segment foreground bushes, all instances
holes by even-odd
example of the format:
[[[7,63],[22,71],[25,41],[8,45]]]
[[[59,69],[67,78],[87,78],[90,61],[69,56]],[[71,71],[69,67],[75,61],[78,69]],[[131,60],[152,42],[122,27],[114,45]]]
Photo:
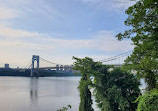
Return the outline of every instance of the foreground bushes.
[[[140,94],[139,84],[140,86],[140,84],[138,80],[134,75],[127,72],[123,71],[119,68],[115,68],[112,66],[104,65],[100,62],[94,62],[92,58],[86,57],[82,59],[76,57],[72,58],[75,59],[74,65],[74,69],[79,71],[80,75],[81,73],[81,78],[79,86],[80,96],[80,102],[79,111],[95,111],[92,107],[92,101],[91,96],[90,87],[94,87],[94,94],[95,98],[98,108],[102,111],[135,111],[137,108],[137,103],[134,103],[134,102]],[[93,80],[89,77],[93,76],[95,80]]]
[[[158,90],[157,89],[153,89],[153,90],[147,92],[143,95],[137,98],[136,102],[138,102],[138,105],[137,110],[140,111],[158,111]]]

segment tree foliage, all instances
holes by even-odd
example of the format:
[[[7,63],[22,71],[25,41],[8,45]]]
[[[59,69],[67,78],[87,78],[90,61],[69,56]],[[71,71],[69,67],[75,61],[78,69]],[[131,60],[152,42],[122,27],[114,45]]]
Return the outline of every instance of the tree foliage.
[[[139,108],[136,110],[140,111],[158,111],[158,90],[154,89],[155,90],[152,90],[148,92],[147,92],[143,95],[139,97],[138,98],[136,101],[137,102],[139,102],[138,107]]]
[[[135,111],[136,107],[137,109],[137,104],[134,103],[134,102],[140,93],[139,87],[139,82],[134,75],[125,72],[118,68],[114,68],[113,70],[109,72],[109,68],[107,66],[103,66],[101,67],[105,67],[101,69],[103,70],[98,71],[101,73],[99,74],[94,76],[95,80],[94,86],[95,84],[95,90],[96,100],[98,104],[102,111]]]
[[[124,71],[118,68],[113,68],[114,69],[110,71],[110,69],[113,66],[108,66],[104,65],[100,62],[95,62],[90,58],[86,57],[82,59],[74,57],[74,60],[75,58],[76,62],[74,62],[74,69],[79,71],[79,74],[80,72],[82,77],[81,79],[79,87],[80,91],[80,96],[81,100],[80,104],[80,108],[82,107],[84,111],[85,111],[84,103],[85,104],[89,100],[85,100],[91,98],[88,96],[86,96],[90,98],[85,98],[87,86],[92,86],[94,89],[94,93],[98,107],[103,111],[135,111],[137,104],[135,103],[134,102],[140,93],[139,86],[139,82],[135,76]],[[92,76],[94,77],[94,81],[92,83],[92,79],[91,81],[90,76]],[[89,95],[89,91],[87,94]],[[87,78],[88,76],[88,80]]]
[[[119,33],[116,37],[120,40],[124,39],[125,38],[129,38],[133,41],[133,45],[135,45],[135,47],[133,53],[125,60],[126,64],[124,65],[125,69],[134,70],[136,70],[138,77],[145,78],[146,83],[148,84],[148,88],[149,90],[157,87],[158,79],[158,1],[156,0],[139,0],[136,4],[130,7],[126,10],[126,15],[127,13],[128,17],[125,22],[126,27],[127,26],[129,26],[130,29],[125,31],[122,35],[122,33]]]
[[[67,107],[64,107],[56,111],[68,111],[66,110],[71,109],[71,105],[67,105]]]
[[[79,87],[77,88],[79,88],[80,96],[80,100],[79,111],[93,111],[94,109],[92,108],[92,104],[91,93],[89,87],[89,85],[93,84],[92,83],[90,78],[91,76],[92,75],[88,74],[91,68],[87,67],[88,66],[90,65],[88,64],[92,64],[92,59],[88,58],[82,59],[76,58],[78,57],[74,57],[72,58],[76,60],[77,61],[73,63],[75,64],[74,70],[80,71],[79,72],[81,75],[81,79],[79,83]]]

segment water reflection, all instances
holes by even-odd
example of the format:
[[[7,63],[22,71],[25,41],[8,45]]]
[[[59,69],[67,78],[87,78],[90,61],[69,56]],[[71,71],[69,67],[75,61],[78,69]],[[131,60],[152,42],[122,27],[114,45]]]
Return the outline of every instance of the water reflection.
[[[79,96],[78,90],[77,90],[79,78],[75,77],[44,77],[34,78],[16,77],[0,77],[0,111],[55,111],[69,104],[73,107],[72,108],[71,111],[76,111],[76,109],[78,109],[80,99]]]
[[[38,78],[34,77],[32,78],[30,78],[30,99],[31,109],[34,111],[38,109],[37,106],[38,108]]]

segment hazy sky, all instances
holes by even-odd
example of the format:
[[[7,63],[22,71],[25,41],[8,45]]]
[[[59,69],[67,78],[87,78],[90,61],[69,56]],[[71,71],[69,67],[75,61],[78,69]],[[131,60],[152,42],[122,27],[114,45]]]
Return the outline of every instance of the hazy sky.
[[[26,65],[30,61],[33,54],[40,55],[41,57],[56,63],[65,64],[72,64],[72,56],[83,57],[88,56],[94,58],[95,60],[99,60],[125,52],[133,49],[129,40],[119,41],[114,36],[119,33],[124,31],[127,27],[124,26],[124,21],[127,17],[124,13],[128,6],[133,4],[135,2],[128,2],[128,0],[0,0],[0,63],[9,63],[15,66]]]

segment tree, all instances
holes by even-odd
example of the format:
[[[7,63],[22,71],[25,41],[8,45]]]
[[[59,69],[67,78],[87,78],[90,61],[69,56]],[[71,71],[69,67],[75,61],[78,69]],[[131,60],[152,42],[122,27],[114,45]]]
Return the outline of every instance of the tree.
[[[139,97],[137,97],[139,98],[135,101],[140,103],[138,103],[138,107],[137,111],[158,111],[158,90],[154,89],[155,90],[151,90],[147,92],[143,95]]]
[[[79,88],[78,86],[80,93],[80,100],[79,111],[94,111],[93,107],[92,109],[92,104],[91,93],[89,87],[92,83],[90,78],[91,76],[91,74],[89,74],[89,70],[92,68],[87,67],[91,65],[89,64],[92,64],[92,59],[88,58],[82,59],[76,58],[78,57],[74,57],[72,58],[76,60],[76,62],[74,62],[74,70],[80,71],[79,72],[80,75],[81,73],[81,79],[79,83]]]
[[[84,106],[84,104],[88,103],[88,100],[85,99],[90,99],[89,95],[90,97],[89,91],[85,91],[88,89],[88,85],[93,87],[94,89],[94,93],[98,107],[103,111],[135,111],[137,104],[135,103],[134,102],[140,93],[139,86],[140,83],[139,82],[135,76],[124,71],[118,68],[114,68],[112,66],[108,66],[104,65],[100,62],[94,62],[93,59],[86,57],[82,59],[74,57],[74,60],[75,58],[76,62],[74,62],[74,69],[79,71],[80,74],[81,72],[81,79],[79,87],[80,91],[80,99],[81,97],[80,108],[81,108],[85,111]],[[92,76],[94,77],[94,81],[92,82],[93,81],[89,78]],[[85,98],[86,94],[85,93],[87,92],[89,98]],[[110,69],[113,68],[113,70],[111,72]]]
[[[149,90],[154,88],[158,88],[157,86],[158,82],[158,1],[156,0],[140,0],[134,5],[130,7],[126,10],[126,15],[127,13],[128,17],[125,22],[125,25],[130,27],[132,29],[127,30],[122,34],[123,33],[119,33],[116,37],[120,40],[124,39],[125,38],[129,38],[133,41],[133,45],[135,45],[135,47],[133,53],[127,58],[125,62],[124,69],[133,70],[135,70],[136,71],[139,78],[145,78],[146,84],[147,82],[148,88]]]
[[[94,76],[95,80],[95,89],[96,100],[98,104],[102,111],[135,111],[137,107],[137,104],[133,103],[140,94],[139,84],[140,84],[136,77],[133,75],[121,70],[120,68],[115,68],[111,71],[109,73],[109,69],[107,66],[103,66],[102,70],[100,70],[100,75],[96,75]]]

